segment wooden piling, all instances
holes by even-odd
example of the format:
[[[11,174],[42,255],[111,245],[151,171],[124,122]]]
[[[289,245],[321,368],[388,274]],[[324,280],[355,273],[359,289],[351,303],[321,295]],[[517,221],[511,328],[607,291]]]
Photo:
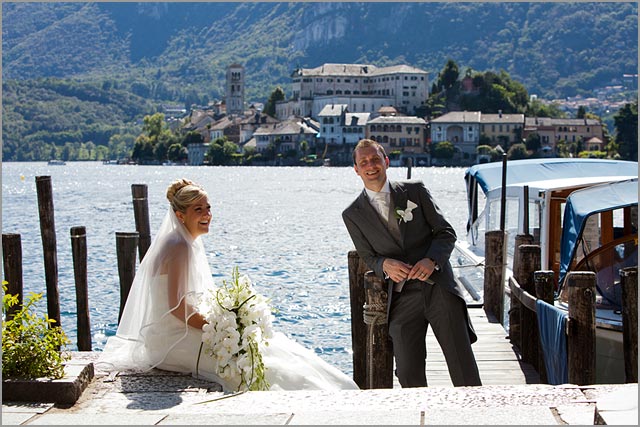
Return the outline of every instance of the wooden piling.
[[[43,248],[47,303],[48,317],[56,321],[54,326],[61,326],[61,320],[59,303],[58,280],[57,251],[57,247],[55,227],[51,177],[49,176],[35,176],[39,212],[41,235]]]
[[[596,365],[595,356],[596,352],[595,309],[595,294],[596,275],[592,272],[570,272],[567,276],[567,281],[569,294],[568,309],[567,347],[568,357],[568,377],[569,383],[579,385],[587,385],[594,384],[596,379]]]
[[[413,158],[409,157],[406,159],[407,169],[407,180],[410,180],[412,175],[412,172]]]
[[[7,294],[13,295],[17,295],[18,299],[18,303],[7,310],[7,319],[11,319],[17,311],[21,309],[23,302],[23,280],[22,259],[21,238],[20,234],[2,234],[3,265],[4,271],[4,278],[7,282]]]
[[[505,261],[503,248],[506,237],[505,231],[496,230],[485,232],[485,250],[484,285],[483,304],[485,312],[494,316],[500,324],[503,324],[504,298],[505,290],[503,272],[503,265]]]
[[[515,345],[522,350],[521,341],[522,341],[521,334],[522,329],[521,320],[522,305],[518,299],[512,295],[510,296],[509,323],[509,339],[512,344]],[[524,244],[531,244],[533,240],[532,236],[525,234],[520,234],[515,236],[514,241],[514,256],[512,270],[517,282],[522,286],[519,279],[523,276],[521,271],[522,267],[521,257],[518,250],[519,247]]]
[[[541,263],[541,249],[539,245],[530,245],[522,244],[516,248],[516,256],[514,259],[514,265],[518,264],[518,269],[514,271],[514,277],[525,292],[535,297],[534,272],[540,269]],[[523,307],[520,311],[520,347],[524,361],[529,363],[539,370],[538,362],[539,336],[538,332],[536,312]],[[516,264],[515,258],[520,258]]]
[[[555,287],[554,276],[554,272],[550,270],[542,270],[534,272],[535,294],[536,298],[540,299],[551,305],[554,305],[554,291]],[[548,377],[545,366],[544,359],[544,354],[542,346],[541,344],[538,348],[538,370],[540,377],[542,383],[548,383]]]
[[[87,255],[86,230],[84,226],[77,226],[70,229],[72,254],[73,259],[77,312],[77,346],[79,351],[92,351],[91,337],[90,316],[88,298],[87,273]]]
[[[151,238],[149,214],[148,203],[148,190],[146,184],[133,184],[131,186],[136,229],[139,234],[138,250],[140,263],[142,261],[151,243]]]
[[[366,389],[393,388],[393,357],[392,344],[388,334],[387,315],[388,292],[386,282],[375,275],[372,270],[364,274],[364,285],[366,297],[366,303],[364,307],[364,321],[368,329],[366,346],[367,376]]]
[[[623,306],[622,307],[623,329],[623,342],[625,373],[625,382],[630,383],[638,383],[638,310],[637,306],[638,290],[637,267],[632,267],[620,270]]]
[[[132,283],[135,276],[136,266],[136,251],[139,239],[138,232],[116,232],[116,243],[118,268],[120,284],[120,307],[118,319],[118,323],[120,322]]]
[[[366,378],[366,352],[367,330],[363,315],[363,307],[365,303],[364,275],[369,269],[359,256],[356,250],[348,252],[349,289],[350,293],[351,322],[353,370],[353,379],[359,387],[363,389],[367,387]]]

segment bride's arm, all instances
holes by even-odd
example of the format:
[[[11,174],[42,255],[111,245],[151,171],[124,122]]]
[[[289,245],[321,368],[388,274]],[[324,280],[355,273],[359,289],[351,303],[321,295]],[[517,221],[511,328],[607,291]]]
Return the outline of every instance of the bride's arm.
[[[200,329],[207,323],[203,315],[197,312],[197,308],[187,302],[185,295],[185,291],[188,287],[186,283],[188,279],[188,250],[185,246],[173,251],[172,256],[169,256],[167,262],[169,307],[175,307],[170,313],[183,322],[187,317],[187,324],[195,328]]]

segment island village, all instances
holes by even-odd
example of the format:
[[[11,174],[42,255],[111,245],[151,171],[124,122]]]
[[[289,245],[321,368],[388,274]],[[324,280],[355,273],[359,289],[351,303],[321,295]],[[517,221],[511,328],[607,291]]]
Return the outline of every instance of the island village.
[[[200,141],[190,143],[180,164],[197,165],[210,164],[207,157],[211,143],[221,138],[236,144],[239,151],[257,153],[274,159],[269,165],[349,165],[352,147],[363,137],[379,141],[389,154],[392,166],[414,165],[419,166],[463,166],[494,161],[515,144],[524,144],[528,136],[536,133],[540,139],[535,150],[538,157],[557,157],[560,145],[578,143],[585,151],[600,152],[605,151],[606,139],[601,121],[593,118],[565,118],[527,117],[523,114],[487,113],[480,111],[451,111],[429,121],[419,115],[429,95],[430,83],[428,72],[408,65],[381,67],[364,64],[324,64],[314,68],[300,68],[291,73],[290,95],[275,103],[275,116],[266,114],[262,103],[247,103],[245,96],[246,75],[243,65],[235,63],[226,68],[225,101],[216,101],[205,107],[195,105],[189,112],[180,106],[163,105],[163,112],[170,127],[200,135]],[[477,89],[469,75],[461,79],[462,92],[472,95]],[[438,155],[436,147],[444,142],[450,152]]]

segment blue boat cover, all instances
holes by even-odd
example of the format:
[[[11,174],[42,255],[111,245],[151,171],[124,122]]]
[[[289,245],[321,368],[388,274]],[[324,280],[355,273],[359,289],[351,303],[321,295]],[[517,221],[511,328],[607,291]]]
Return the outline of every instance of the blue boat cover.
[[[508,161],[506,181],[508,186],[525,185],[529,182],[591,176],[595,177],[600,176],[606,177],[615,176],[626,178],[638,175],[638,162],[603,159],[569,158],[545,158],[543,159],[529,159]],[[469,182],[471,176],[475,179],[485,194],[494,189],[502,187],[502,162],[492,162],[472,166],[465,171],[465,181]]]
[[[575,254],[586,222],[589,216],[608,210],[617,209],[638,204],[638,178],[596,185],[578,190],[571,193],[566,200],[563,221],[561,243],[561,251],[559,283],[562,283]]]
[[[554,385],[564,384],[568,383],[568,360],[566,330],[566,321],[568,316],[567,312],[560,309],[540,299],[536,299],[536,310],[541,343],[543,351],[543,356],[547,374],[547,379],[549,384]]]

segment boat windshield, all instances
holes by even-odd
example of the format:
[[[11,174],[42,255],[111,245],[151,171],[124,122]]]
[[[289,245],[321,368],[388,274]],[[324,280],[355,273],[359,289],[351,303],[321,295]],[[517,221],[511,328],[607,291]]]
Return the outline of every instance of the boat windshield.
[[[596,273],[596,289],[597,293],[596,302],[598,308],[607,308],[615,310],[622,310],[622,291],[620,281],[620,270],[629,267],[634,267],[638,265],[638,239],[636,234],[617,239],[585,256],[576,266],[572,271],[592,271]],[[568,303],[568,295],[567,286],[562,286],[560,298],[563,302]]]

